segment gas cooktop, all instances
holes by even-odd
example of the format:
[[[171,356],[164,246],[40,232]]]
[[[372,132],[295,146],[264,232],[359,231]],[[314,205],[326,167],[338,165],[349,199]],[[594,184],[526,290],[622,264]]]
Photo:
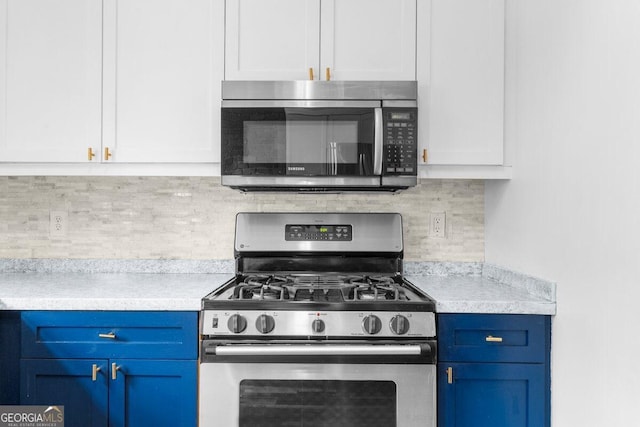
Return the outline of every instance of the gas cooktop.
[[[260,274],[239,277],[222,289],[213,292],[205,298],[205,303],[217,300],[240,301],[250,301],[260,304],[266,301],[299,302],[342,303],[351,302],[428,301],[426,295],[416,293],[415,289],[405,281],[397,277],[374,275],[307,274],[274,275]]]
[[[237,273],[235,277],[205,297],[202,302],[203,314],[202,331],[204,335],[228,339],[261,338],[306,338],[320,337],[328,339],[344,337],[374,339],[397,339],[435,337],[435,301],[402,276],[402,227],[400,214],[370,214],[244,213],[237,216],[235,249]]]
[[[221,337],[281,337],[336,338],[343,337],[358,338],[410,338],[435,336],[434,310],[436,302],[404,279],[387,277],[339,275],[304,275],[283,276],[254,275],[232,280],[203,299],[203,334]]]

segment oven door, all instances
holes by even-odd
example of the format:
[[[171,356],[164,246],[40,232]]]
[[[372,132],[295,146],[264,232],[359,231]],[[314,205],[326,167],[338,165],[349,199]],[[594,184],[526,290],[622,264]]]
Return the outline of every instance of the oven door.
[[[204,358],[200,366],[199,422],[201,427],[225,426],[254,427],[312,426],[321,427],[436,427],[435,363],[419,363],[416,358],[416,346],[348,345],[312,345],[272,346],[267,345],[247,346],[238,345],[239,352],[232,346],[226,346],[227,352],[219,355],[221,362],[215,362],[215,357]]]
[[[265,186],[278,187],[350,185],[357,186],[379,186],[382,169],[382,113],[380,101],[223,101],[222,113],[221,184],[238,187]]]

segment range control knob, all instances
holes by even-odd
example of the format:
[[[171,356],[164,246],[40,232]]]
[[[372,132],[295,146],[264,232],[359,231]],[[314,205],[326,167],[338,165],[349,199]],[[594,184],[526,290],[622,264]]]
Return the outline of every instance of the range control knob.
[[[404,316],[400,315],[397,315],[392,318],[390,323],[390,327],[393,333],[397,335],[401,335],[405,334],[409,331],[410,323],[408,319]]]
[[[317,319],[312,322],[312,328],[313,332],[318,333],[320,333],[324,331],[325,329],[325,325],[324,321],[320,319]]]
[[[230,331],[237,334],[243,332],[246,328],[247,322],[245,318],[239,314],[234,314],[229,318],[227,326]]]
[[[378,333],[381,329],[381,320],[377,316],[373,315],[368,315],[363,319],[362,326],[364,331],[368,334],[373,335]]]
[[[274,329],[275,325],[275,321],[273,317],[268,315],[263,314],[259,316],[256,320],[256,328],[260,333],[265,334],[269,333]]]

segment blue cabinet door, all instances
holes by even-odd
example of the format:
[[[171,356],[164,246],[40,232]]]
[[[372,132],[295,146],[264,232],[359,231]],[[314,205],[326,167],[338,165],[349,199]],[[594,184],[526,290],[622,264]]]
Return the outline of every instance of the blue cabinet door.
[[[21,404],[65,405],[65,426],[78,427],[108,426],[121,427],[181,427],[197,426],[197,392],[198,312],[58,312],[30,311],[21,313]],[[170,360],[156,360],[158,356]]]
[[[22,311],[22,358],[100,358],[155,359],[159,354],[164,359],[196,359],[198,350],[198,312],[163,312],[89,311]]]
[[[452,361],[538,363],[545,363],[549,352],[547,347],[550,337],[550,317],[538,315],[506,314],[438,314],[438,320],[439,360]]]
[[[153,427],[193,427],[197,425],[197,361],[193,360],[182,361],[170,360],[110,360],[109,400],[110,402],[109,427],[155,426]]]
[[[20,398],[19,394],[20,374],[19,364],[20,360],[20,312],[6,311],[0,310],[0,405],[18,405]]]
[[[438,368],[438,427],[544,427],[546,414],[545,405],[545,377],[544,364],[492,363],[450,363],[442,362]]]
[[[28,405],[64,405],[65,427],[106,427],[108,399],[107,360],[39,359],[21,359],[21,404]]]

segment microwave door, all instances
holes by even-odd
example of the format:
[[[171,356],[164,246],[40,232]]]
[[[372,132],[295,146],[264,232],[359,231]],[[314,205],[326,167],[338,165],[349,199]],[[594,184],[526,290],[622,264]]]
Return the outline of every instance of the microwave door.
[[[332,175],[335,152],[335,146],[330,139],[327,128],[328,122],[324,116],[316,114],[313,109],[309,111],[296,109],[286,112],[286,123],[285,152],[286,174],[296,176],[315,176]]]
[[[379,129],[380,102],[281,101],[224,101],[222,111],[222,184],[248,191],[272,188],[279,188],[295,190],[338,187],[350,188],[381,187],[380,168],[382,147],[377,144],[382,133]]]
[[[336,108],[291,109],[286,112],[286,162],[288,175],[315,176],[343,176],[354,177],[375,175],[373,162],[376,155],[376,138],[374,108]]]

